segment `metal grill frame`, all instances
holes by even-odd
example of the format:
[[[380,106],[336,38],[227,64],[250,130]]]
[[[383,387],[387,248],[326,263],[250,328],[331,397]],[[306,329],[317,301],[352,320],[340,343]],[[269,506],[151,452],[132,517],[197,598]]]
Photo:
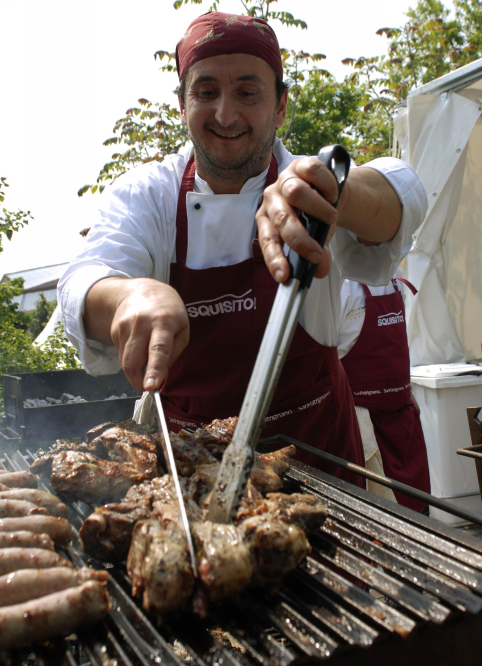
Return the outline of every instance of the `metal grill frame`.
[[[149,665],[180,666],[188,661],[203,666],[299,666],[327,660],[330,665],[377,666],[389,662],[395,666],[431,664],[479,666],[482,649],[482,542],[469,535],[379,497],[316,469],[294,462],[284,481],[284,491],[311,493],[326,504],[328,515],[326,522],[311,540],[313,552],[288,578],[278,594],[268,599],[262,592],[246,595],[239,601],[212,610],[207,621],[190,615],[160,623],[157,617],[144,613],[131,597],[125,569],[95,561],[83,554],[78,538],[78,529],[92,508],[80,502],[68,505],[75,536],[72,545],[61,552],[78,567],[85,565],[107,569],[110,574],[108,588],[114,606],[106,619],[97,626],[34,650],[35,658],[27,662],[25,653],[16,653],[12,662],[40,666],[145,666]],[[36,456],[30,451],[6,454],[1,461],[8,470],[26,470]],[[215,642],[210,631],[217,626],[230,634],[242,651]],[[181,658],[173,648],[174,639],[188,657]],[[355,583],[371,587],[378,599]]]

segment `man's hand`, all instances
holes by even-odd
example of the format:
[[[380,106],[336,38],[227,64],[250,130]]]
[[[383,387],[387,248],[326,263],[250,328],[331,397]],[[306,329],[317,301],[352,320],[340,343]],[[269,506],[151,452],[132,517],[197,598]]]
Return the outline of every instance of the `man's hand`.
[[[104,342],[113,342],[118,352],[122,367],[130,383],[139,391],[159,388],[166,378],[168,369],[174,362],[189,342],[189,322],[185,307],[177,292],[170,286],[149,278],[128,279],[116,278],[106,278],[93,285],[87,296],[84,320],[87,337]]]
[[[368,167],[351,169],[336,211],[332,204],[338,199],[338,188],[335,178],[321,160],[309,157],[293,161],[279,176],[277,182],[265,190],[262,204],[256,216],[260,245],[270,273],[277,282],[284,282],[289,276],[289,266],[283,251],[284,243],[317,266],[315,277],[322,278],[328,274],[331,263],[331,254],[327,247],[323,249],[308,234],[298,217],[298,211],[301,210],[331,225],[326,245],[330,242],[337,226],[345,228],[374,245],[394,239],[400,225],[402,214],[400,199],[386,178],[376,170]],[[315,191],[310,185],[315,186],[321,194]]]
[[[258,234],[261,248],[269,271],[277,282],[283,282],[289,277],[289,266],[283,251],[284,242],[300,255],[318,266],[314,277],[322,278],[328,274],[331,262],[331,255],[329,249],[323,249],[309,234],[299,219],[298,214],[301,210],[327,223],[332,225],[327,241],[327,245],[336,229],[337,213],[332,204],[338,200],[338,188],[336,180],[323,162],[313,157],[293,161],[281,174],[276,182],[265,190],[262,204],[257,214]],[[319,190],[320,194],[312,188],[311,183]]]

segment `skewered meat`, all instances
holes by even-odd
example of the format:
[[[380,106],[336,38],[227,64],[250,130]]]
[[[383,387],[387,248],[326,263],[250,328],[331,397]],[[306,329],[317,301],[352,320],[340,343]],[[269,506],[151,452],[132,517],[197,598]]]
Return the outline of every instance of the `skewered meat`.
[[[67,501],[71,501],[79,499],[90,504],[101,504],[106,502],[120,500],[132,485],[143,481],[145,477],[136,470],[133,465],[126,463],[117,463],[101,459],[91,454],[71,451],[61,453],[54,456],[52,466],[51,485],[59,496]]]
[[[54,551],[54,545],[52,539],[46,534],[38,534],[27,531],[18,531],[16,532],[0,532],[0,549],[17,547],[26,548],[41,548]]]
[[[72,587],[77,586],[89,580],[107,581],[108,573],[104,571],[96,571],[86,567],[76,570],[65,567],[55,567],[46,569],[22,569],[0,577],[0,607],[10,606],[35,599]]]
[[[7,486],[6,491],[10,488],[38,488],[38,483],[37,478],[30,472],[21,471],[19,472],[8,472],[1,475],[1,483],[3,486]],[[0,489],[4,491],[4,488]]]
[[[28,501],[15,499],[0,499],[0,518],[11,517],[18,517],[39,514],[48,515],[47,510]]]
[[[72,537],[72,528],[68,520],[51,516],[37,515],[15,518],[8,518],[0,519],[0,532],[9,532],[28,531],[40,534],[47,534],[56,543],[69,543]]]
[[[159,519],[138,522],[135,527],[127,561],[127,570],[132,583],[133,596],[143,593],[143,606],[145,610],[154,609],[163,615],[184,609],[192,593],[194,584],[194,578],[191,568],[185,535],[178,521],[177,511],[168,505],[164,505],[164,510],[160,512]]]
[[[22,569],[41,569],[55,567],[64,567],[73,568],[72,564],[59,555],[54,551],[37,548],[24,548],[15,547],[11,548],[5,548],[0,550],[0,576]]]
[[[111,605],[106,589],[106,584],[98,581],[88,581],[77,587],[71,588],[31,601],[0,609],[0,649],[10,649],[49,639],[56,636],[67,635],[81,626],[97,622],[103,618],[110,609]]]
[[[151,515],[151,505],[148,500],[142,501],[132,502],[126,501],[116,504],[109,504],[99,508],[84,521],[79,533],[80,538],[84,551],[91,556],[101,561],[120,562],[126,560],[132,537],[132,532],[137,521],[148,519]]]
[[[40,490],[24,488],[18,488],[5,491],[0,491],[0,500],[6,499],[9,500],[25,500],[41,507],[45,508],[50,515],[54,516],[68,518],[68,511],[66,506],[55,496],[50,493]]]

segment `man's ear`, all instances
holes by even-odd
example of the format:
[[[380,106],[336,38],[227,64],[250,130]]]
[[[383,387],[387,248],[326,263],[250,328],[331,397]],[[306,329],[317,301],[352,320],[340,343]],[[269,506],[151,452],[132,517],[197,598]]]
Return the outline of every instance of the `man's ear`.
[[[178,100],[180,111],[180,115],[181,121],[183,125],[187,126],[187,120],[186,111],[184,105],[180,96],[178,96]]]
[[[286,90],[283,94],[280,100],[277,111],[276,118],[276,127],[278,128],[282,127],[285,121],[287,108],[288,90]]]

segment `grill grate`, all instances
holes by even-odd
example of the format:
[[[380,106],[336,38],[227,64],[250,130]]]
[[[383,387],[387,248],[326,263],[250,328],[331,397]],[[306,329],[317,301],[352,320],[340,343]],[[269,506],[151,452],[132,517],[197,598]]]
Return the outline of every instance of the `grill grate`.
[[[323,660],[335,665],[351,664],[376,666],[390,660],[394,665],[428,663],[459,664],[463,650],[464,664],[479,663],[482,644],[482,543],[467,535],[382,499],[322,472],[295,462],[285,480],[284,491],[311,493],[325,503],[329,517],[311,541],[313,552],[288,578],[278,595],[268,598],[262,593],[248,595],[234,605],[212,610],[206,621],[192,615],[166,622],[143,612],[130,595],[130,586],[124,567],[106,565],[110,575],[108,588],[114,605],[107,618],[97,626],[62,640],[54,641],[30,654],[17,653],[12,664],[75,666],[179,666],[188,663],[204,666],[293,666]],[[63,553],[79,567],[86,564],[100,569],[104,566],[83,554],[78,539],[78,530],[91,509],[80,501],[69,505],[70,518],[74,529],[74,542]],[[25,470],[37,456],[28,450],[4,456],[0,461],[7,470]]]

